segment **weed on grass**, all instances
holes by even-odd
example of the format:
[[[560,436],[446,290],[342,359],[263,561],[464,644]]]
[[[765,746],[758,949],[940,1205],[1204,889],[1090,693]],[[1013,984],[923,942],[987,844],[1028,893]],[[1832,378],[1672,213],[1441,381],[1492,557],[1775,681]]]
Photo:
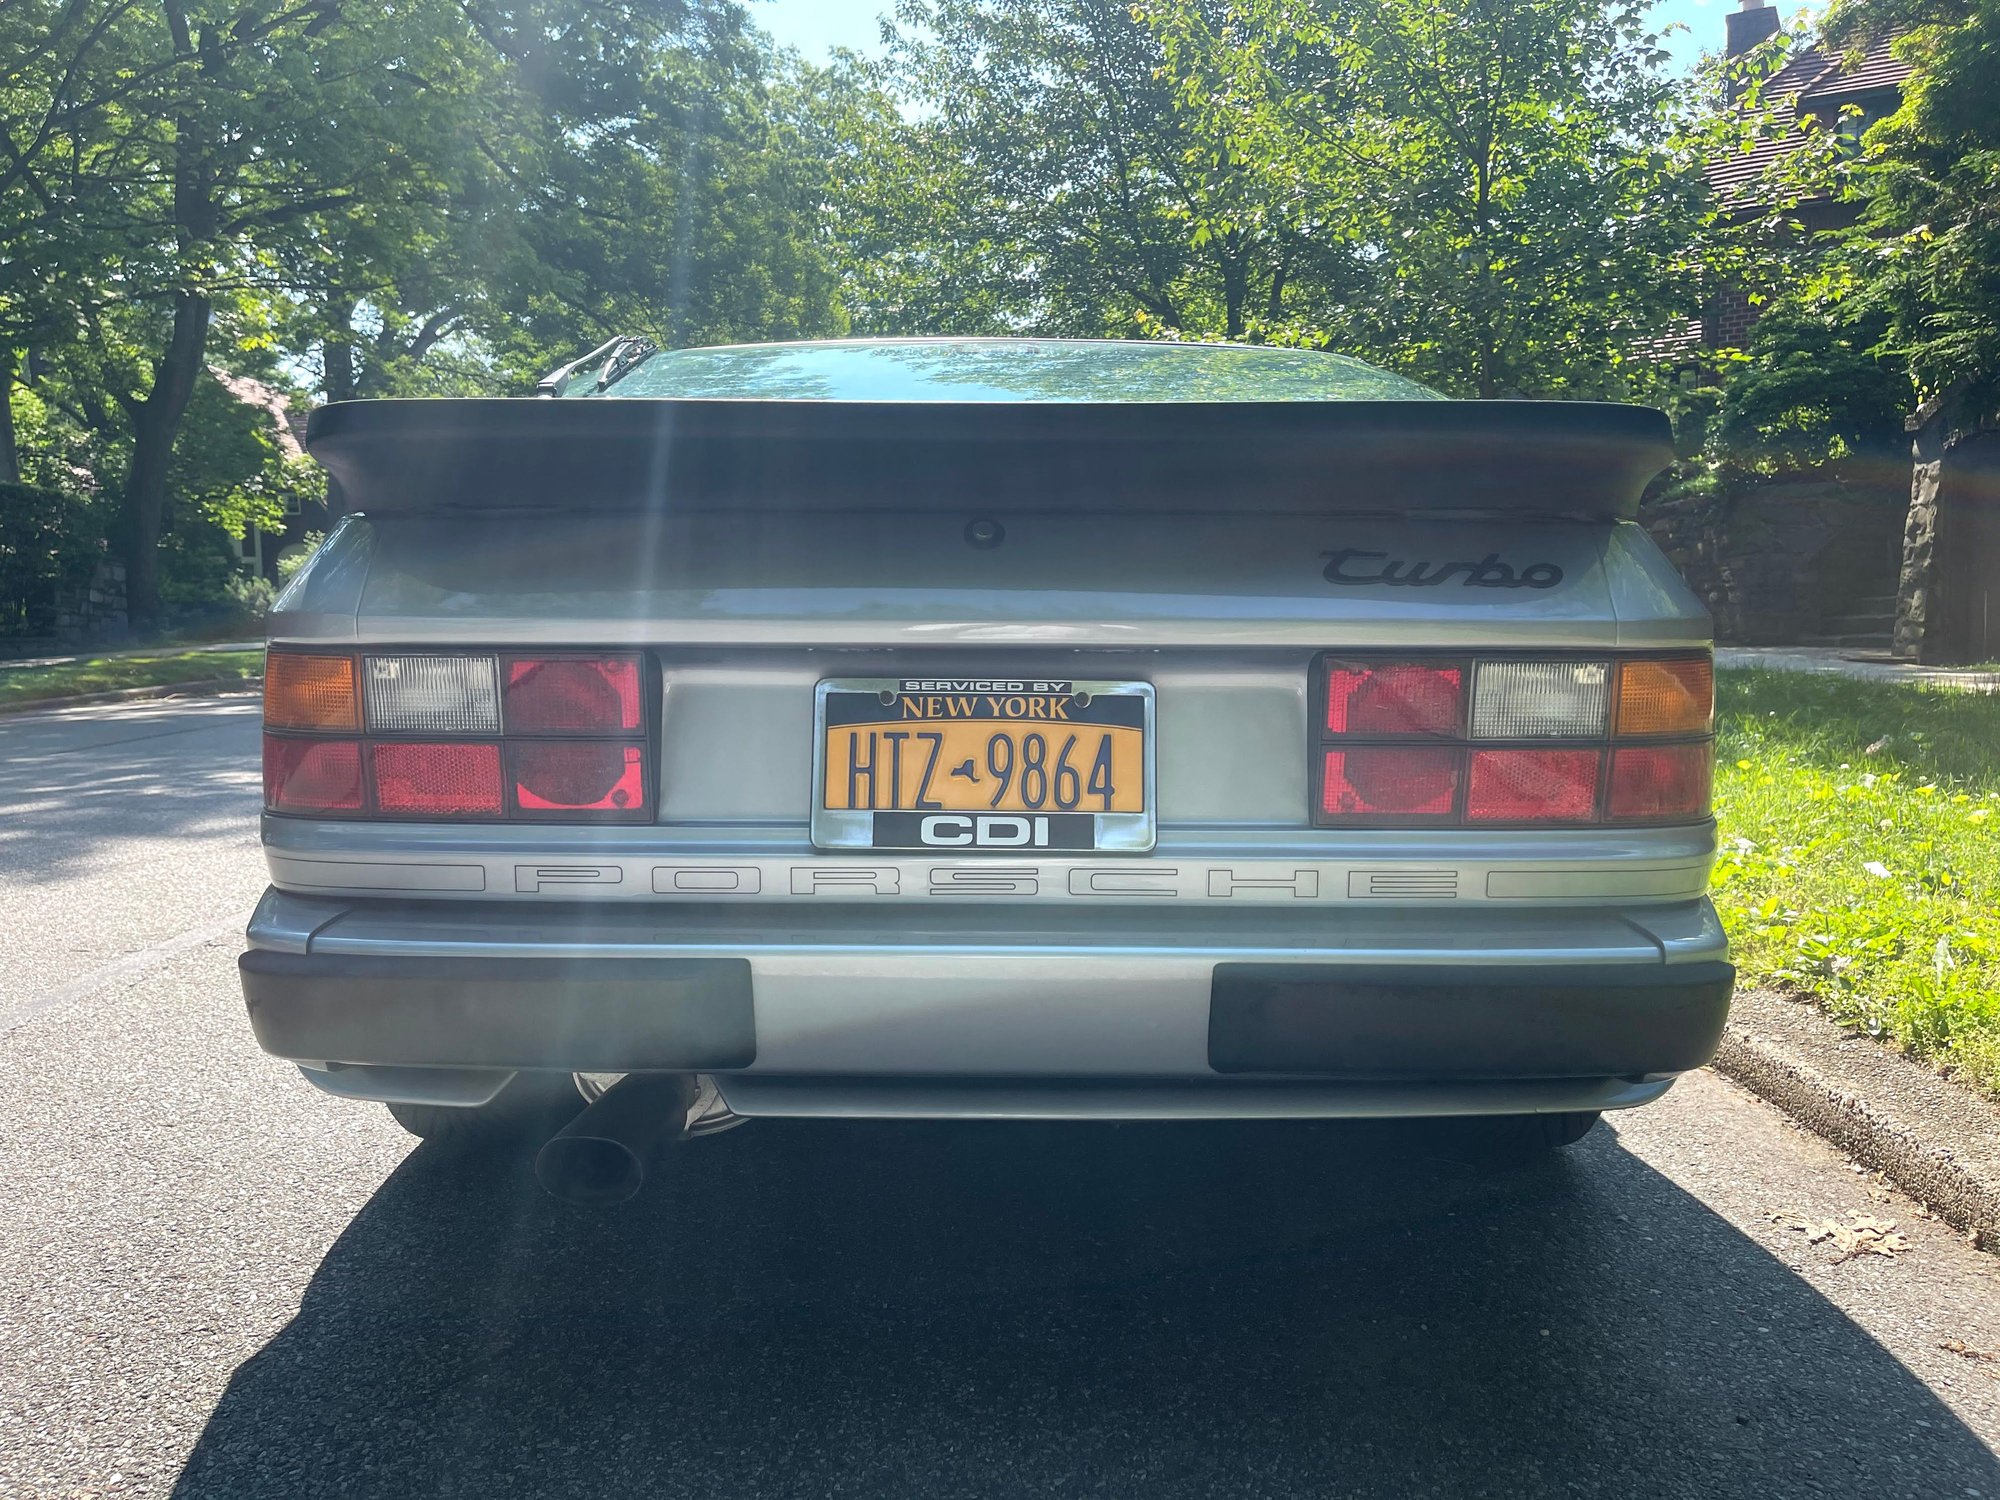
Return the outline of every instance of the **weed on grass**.
[[[2000,695],[1749,669],[1719,673],[1716,805],[1722,845],[1712,888],[1745,985],[1771,985],[1808,995],[1835,1018],[1885,1040],[2000,1096]]]

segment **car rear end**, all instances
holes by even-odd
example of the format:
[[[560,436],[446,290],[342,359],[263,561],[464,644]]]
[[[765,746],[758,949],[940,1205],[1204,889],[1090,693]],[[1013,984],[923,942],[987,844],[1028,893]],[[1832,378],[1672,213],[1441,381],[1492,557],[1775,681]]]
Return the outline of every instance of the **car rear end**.
[[[1647,1102],[1712,1051],[1732,980],[1710,905],[1712,691],[1707,617],[1628,514],[1664,446],[1644,422],[1430,403],[930,404],[682,400],[399,404],[423,410],[324,414],[313,435],[353,513],[279,601],[267,677],[264,839],[273,885],[253,919],[243,979],[258,1040],[336,1094],[472,1109],[524,1076],[694,1077],[731,1114],[1109,1118],[1584,1113]]]

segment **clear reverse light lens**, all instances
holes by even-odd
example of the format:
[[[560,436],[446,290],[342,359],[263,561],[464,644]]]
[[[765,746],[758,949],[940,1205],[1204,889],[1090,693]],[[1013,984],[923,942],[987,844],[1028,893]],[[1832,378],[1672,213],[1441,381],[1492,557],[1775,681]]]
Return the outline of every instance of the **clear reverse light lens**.
[[[1607,728],[1609,667],[1608,662],[1522,662],[1492,661],[1477,664],[1470,731],[1475,739],[1562,737],[1603,737]]]
[[[364,703],[368,726],[372,731],[456,734],[497,734],[499,729],[498,665],[493,657],[463,656],[378,656],[364,658]]]

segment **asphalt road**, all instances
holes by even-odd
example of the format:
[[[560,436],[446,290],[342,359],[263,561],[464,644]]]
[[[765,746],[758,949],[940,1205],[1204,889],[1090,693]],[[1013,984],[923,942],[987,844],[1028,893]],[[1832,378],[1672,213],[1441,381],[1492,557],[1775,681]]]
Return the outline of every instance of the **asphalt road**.
[[[1450,1138],[1379,1127],[934,1127],[759,1123],[688,1147],[668,1181],[624,1212],[578,1213],[541,1198],[521,1162],[477,1166],[407,1140],[378,1109],[324,1098],[250,1044],[232,974],[237,926],[262,884],[254,847],[255,722],[245,699],[0,719],[0,1495],[1185,1496],[1484,1495],[2000,1496],[2000,1260],[1975,1252],[1758,1102],[1704,1073],[1550,1164],[1502,1173],[1466,1162]],[[1908,1251],[1845,1261],[1771,1215],[1896,1218]]]

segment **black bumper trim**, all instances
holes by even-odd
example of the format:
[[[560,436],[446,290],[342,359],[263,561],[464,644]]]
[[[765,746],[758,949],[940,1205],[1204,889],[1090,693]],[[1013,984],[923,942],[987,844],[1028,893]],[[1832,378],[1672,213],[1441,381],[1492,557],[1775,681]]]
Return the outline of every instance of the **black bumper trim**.
[[[742,1068],[754,1062],[756,1051],[750,963],[743,958],[439,958],[251,951],[239,957],[239,972],[254,1034],[265,1051],[290,1059],[358,1064],[552,1069],[608,1072]]]
[[[1218,963],[1212,981],[1208,1047],[1210,1066],[1218,1073],[1347,1079],[1354,1081],[1630,1077],[1683,1072],[1707,1062],[1720,1038],[1733,988],[1733,965],[1712,961],[1669,965],[1363,966],[1262,963]]]

